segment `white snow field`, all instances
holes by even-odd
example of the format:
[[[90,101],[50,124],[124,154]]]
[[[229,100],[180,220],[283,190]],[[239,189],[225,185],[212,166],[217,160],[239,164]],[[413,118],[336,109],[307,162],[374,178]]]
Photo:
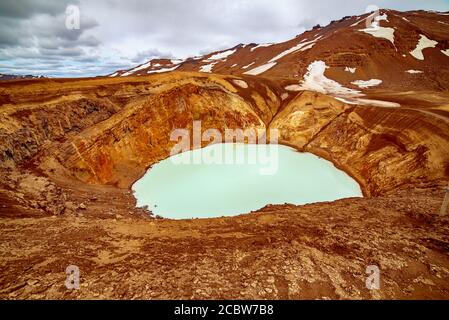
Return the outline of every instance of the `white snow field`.
[[[212,68],[219,62],[217,61],[218,62],[214,62],[207,65],[201,66],[199,70],[201,72],[207,73],[211,73],[212,72]]]
[[[379,38],[383,38],[390,41],[394,46],[394,29],[389,27],[371,27],[369,28],[362,29],[358,30],[369,34],[375,37]]]
[[[358,80],[351,82],[353,84],[361,88],[368,88],[373,86],[377,86],[381,84],[382,82],[382,80],[376,79],[371,79],[366,81],[362,80]]]
[[[173,71],[177,69],[180,65],[176,65],[173,67],[167,68],[163,68],[155,70],[150,70],[147,72],[148,74],[157,73],[163,73]]]
[[[232,50],[229,50],[215,54],[216,55],[213,55],[207,59],[208,61],[223,60],[227,58],[231,55],[235,53],[236,51],[236,49]]]
[[[346,67],[345,70],[347,72],[349,72],[353,74],[355,73],[357,68]]]
[[[387,13],[374,18],[372,23],[370,27],[363,29],[359,29],[359,31],[364,32],[378,38],[383,38],[390,41],[394,46],[394,34],[395,30],[393,28],[387,27],[381,27],[380,25],[380,21],[388,21]]]
[[[128,71],[129,72],[126,72],[121,75],[122,77],[127,76],[133,74],[138,71],[144,69],[145,69],[151,66],[151,62],[152,61],[148,62]]]
[[[259,48],[264,47],[268,47],[274,45],[271,43],[267,44],[259,44],[256,46],[250,49],[251,52]]]
[[[334,94],[338,96],[358,96],[360,93],[360,91],[354,90],[343,86],[339,83],[326,77],[324,74],[325,70],[328,68],[324,61],[313,61],[308,67],[307,72],[304,76],[304,79],[300,86],[299,85],[300,90],[308,90],[315,91],[326,94]]]
[[[275,66],[278,63],[276,62],[270,62],[272,63],[267,63],[265,64],[250,70],[244,73],[246,75],[258,75],[263,73]]]
[[[438,43],[438,42],[427,38],[426,36],[421,34],[417,45],[415,49],[409,53],[418,60],[424,60],[423,50],[427,48],[435,48]]]

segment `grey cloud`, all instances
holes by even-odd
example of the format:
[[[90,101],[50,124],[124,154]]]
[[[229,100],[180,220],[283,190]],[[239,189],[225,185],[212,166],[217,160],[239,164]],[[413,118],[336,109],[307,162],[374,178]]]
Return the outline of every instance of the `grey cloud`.
[[[101,43],[99,39],[89,32],[93,29],[98,26],[98,23],[87,15],[81,15],[81,24],[82,28],[79,30],[70,30],[65,27],[65,9],[69,1],[62,1],[58,4],[54,3],[60,1],[21,1],[22,5],[20,13],[14,4],[9,7],[10,16],[6,17],[0,16],[0,59],[4,61],[10,59],[13,63],[11,68],[19,63],[23,60],[29,61],[28,66],[39,64],[43,61],[48,61],[49,65],[56,67],[58,61],[74,61],[80,57],[86,56],[86,49],[98,47]],[[65,64],[59,64],[58,66],[66,68]],[[6,2],[2,2],[1,6],[5,6]],[[71,5],[78,1],[70,1]]]
[[[21,20],[13,19],[5,17],[0,17],[0,48],[4,47],[20,45],[26,43],[23,41],[32,35],[25,29],[22,26]]]
[[[35,14],[44,13],[54,15],[64,12],[68,4],[76,4],[79,2],[76,0],[56,0],[58,1],[50,0],[2,0],[0,3],[0,16],[12,18],[28,18]]]
[[[46,49],[42,49],[41,47],[40,52],[40,53],[45,56],[53,56],[70,57],[74,57],[81,56],[85,53],[83,49],[79,48],[64,48],[52,50]]]

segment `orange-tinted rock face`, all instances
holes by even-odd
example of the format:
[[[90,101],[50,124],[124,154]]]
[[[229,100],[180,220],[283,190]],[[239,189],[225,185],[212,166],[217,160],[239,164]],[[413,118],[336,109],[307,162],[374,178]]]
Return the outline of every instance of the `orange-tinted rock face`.
[[[449,140],[449,123],[418,111],[372,107],[349,106],[324,96],[307,92],[301,93],[279,113],[271,124],[271,127],[280,128],[281,140],[302,150],[317,154],[331,160],[359,181],[367,195],[375,195],[408,184],[418,184],[445,180],[447,176],[444,169],[448,166],[449,150],[446,146]]]
[[[190,84],[161,93],[142,98],[135,102],[131,102],[123,111],[104,122],[98,128],[94,128],[76,138],[65,143],[72,152],[60,154],[63,163],[70,169],[83,169],[75,175],[88,182],[111,183],[128,187],[143,171],[148,166],[168,156],[171,149],[178,141],[170,141],[171,132],[176,129],[192,129],[194,120],[201,120],[202,129],[214,128],[223,132],[225,128],[264,128],[264,124],[260,121],[258,116],[244,100],[238,96],[227,93],[221,88],[205,88]]]
[[[342,114],[314,138],[304,149],[318,154],[322,153],[355,177],[364,185],[366,194],[374,195],[400,187],[406,184],[417,185],[436,182],[441,179],[442,184],[447,178],[444,172],[449,158],[449,149],[444,147],[449,142],[449,126],[447,122],[436,121],[429,116],[423,115],[418,112],[375,108],[357,107],[351,111]]]
[[[29,83],[23,91],[20,84],[4,86],[2,90],[16,104],[5,104],[0,108],[4,120],[1,125],[4,138],[1,144],[1,167],[25,166],[38,168],[47,174],[69,175],[87,183],[116,185],[127,188],[154,163],[169,156],[171,150],[178,141],[169,138],[174,129],[192,129],[193,121],[200,121],[203,131],[210,128],[218,129],[222,134],[226,128],[279,129],[281,142],[301,150],[315,153],[332,161],[359,181],[367,195],[375,195],[407,185],[443,183],[448,178],[449,155],[449,126],[446,118],[422,109],[372,107],[349,105],[322,94],[305,91],[297,93],[285,92],[282,84],[267,80],[255,80],[251,77],[238,78],[192,73],[174,73],[143,78],[58,81],[49,86],[44,97],[39,81]]]

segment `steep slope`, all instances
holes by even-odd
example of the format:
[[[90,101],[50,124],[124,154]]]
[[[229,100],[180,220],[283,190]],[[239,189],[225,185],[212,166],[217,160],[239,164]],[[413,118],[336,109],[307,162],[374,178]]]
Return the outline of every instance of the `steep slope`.
[[[300,150],[309,151],[329,159],[359,181],[366,195],[379,195],[406,185],[443,183],[449,175],[449,119],[435,115],[422,109],[369,107],[348,104],[323,94],[309,91],[289,93],[281,82],[249,76],[242,77],[180,72],[144,77],[86,80],[33,81],[25,86],[19,82],[0,88],[5,101],[1,106],[0,113],[3,120],[0,126],[0,168],[34,167],[50,175],[56,170],[58,176],[69,176],[88,183],[111,184],[127,188],[142,175],[149,166],[169,156],[171,149],[176,142],[169,139],[172,130],[183,128],[191,130],[193,121],[201,120],[203,130],[210,128],[218,129],[223,135],[225,128],[279,129],[281,142]]]
[[[416,89],[445,90],[449,89],[449,69],[440,67],[449,64],[449,13],[421,11],[400,12],[393,10],[380,10],[379,15],[373,14],[347,17],[323,27],[316,26],[313,30],[308,31],[287,42],[268,45],[242,44],[230,49],[184,60],[154,60],[130,70],[116,72],[111,76],[141,75],[175,70],[180,71],[195,71],[239,75],[246,74],[274,78],[284,78],[302,81],[313,61],[323,61],[327,67],[326,76],[350,88],[359,90],[373,87],[395,89]],[[379,81],[368,81],[374,79]]]

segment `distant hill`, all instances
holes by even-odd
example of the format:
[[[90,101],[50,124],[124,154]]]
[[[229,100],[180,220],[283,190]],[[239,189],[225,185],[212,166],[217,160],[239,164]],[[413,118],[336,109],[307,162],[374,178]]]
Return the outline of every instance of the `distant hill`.
[[[21,75],[5,74],[1,74],[0,72],[0,81],[4,81],[19,80],[39,79],[46,78],[43,76],[25,75]]]

